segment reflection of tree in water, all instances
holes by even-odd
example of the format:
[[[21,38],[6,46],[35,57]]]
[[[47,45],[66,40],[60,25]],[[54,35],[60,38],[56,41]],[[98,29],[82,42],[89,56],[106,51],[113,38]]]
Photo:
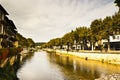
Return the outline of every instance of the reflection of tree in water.
[[[51,63],[53,63],[59,65],[61,71],[62,71],[65,78],[65,80],[81,80],[79,79],[86,80],[94,80],[96,78],[100,77],[100,76],[99,72],[95,69],[94,69],[89,68],[89,66],[82,64],[83,62],[80,63],[80,61],[71,57],[67,56],[59,55],[55,54],[57,55],[51,53],[49,54],[48,55],[50,59],[49,59]]]
[[[25,60],[31,60],[34,55],[34,52],[31,52],[27,53],[26,57],[24,57],[23,61],[22,59],[22,64],[21,65],[25,62],[27,61]]]
[[[34,54],[32,53],[27,53],[26,57],[23,58],[22,63],[20,60],[21,55],[19,54],[17,55],[17,59],[16,57],[12,65],[10,63],[10,58],[8,58],[8,61],[7,61],[5,66],[0,68],[0,80],[19,80],[17,77],[17,73],[18,69],[22,66],[27,59],[31,59]]]

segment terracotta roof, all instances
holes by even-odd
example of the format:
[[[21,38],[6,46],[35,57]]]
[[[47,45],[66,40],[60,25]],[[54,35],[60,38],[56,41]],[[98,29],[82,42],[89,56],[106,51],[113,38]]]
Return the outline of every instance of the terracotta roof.
[[[5,15],[9,15],[5,9],[3,8],[1,4],[0,5],[0,10],[2,10]]]

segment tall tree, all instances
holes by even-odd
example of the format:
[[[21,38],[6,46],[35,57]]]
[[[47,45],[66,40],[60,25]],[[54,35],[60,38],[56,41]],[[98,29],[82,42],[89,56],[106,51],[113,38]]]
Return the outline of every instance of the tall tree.
[[[92,39],[91,42],[92,40],[92,46],[95,45],[93,44],[99,40],[102,40],[103,35],[104,35],[102,31],[103,29],[102,25],[103,23],[101,19],[97,19],[93,21],[90,26],[92,33],[92,37],[91,35]],[[93,46],[92,49],[93,51]]]
[[[35,45],[34,41],[30,38],[28,38],[27,41],[28,47],[34,47]]]
[[[67,45],[68,49],[71,48],[72,50],[72,46],[74,43],[74,34],[73,29],[71,32],[67,33],[62,37],[63,43],[65,45]]]
[[[119,34],[120,32],[120,13],[116,13],[116,14],[112,16],[113,21],[112,26],[113,30],[115,34]],[[115,33],[116,32],[118,33]]]
[[[113,22],[112,18],[109,16],[107,16],[103,21],[103,28],[104,26],[103,33],[104,33],[103,38],[108,40],[108,52],[110,49],[110,43],[109,36],[113,34],[112,24]]]
[[[19,46],[26,47],[32,47],[34,45],[34,41],[30,38],[27,39],[24,37],[19,33],[16,34],[16,39],[18,40]]]
[[[89,39],[90,41],[90,36],[91,32],[90,34],[90,29],[84,26],[82,27],[80,27],[76,28],[76,31],[79,37],[79,43],[81,43],[83,51],[84,49],[88,49],[87,42]]]
[[[114,2],[119,8],[119,13],[120,11],[120,0],[115,0],[115,2]]]
[[[76,45],[76,49],[77,51],[77,46],[79,43],[79,35],[77,31],[76,30],[73,32],[74,40],[74,45]]]

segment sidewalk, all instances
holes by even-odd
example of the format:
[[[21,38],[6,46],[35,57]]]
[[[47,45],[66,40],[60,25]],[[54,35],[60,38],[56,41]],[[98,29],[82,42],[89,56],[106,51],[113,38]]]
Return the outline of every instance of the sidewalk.
[[[89,50],[74,52],[76,51],[69,51],[59,50],[47,49],[45,50],[51,52],[55,52],[57,53],[55,54],[60,53],[60,55],[64,55],[65,54],[75,56],[82,58],[86,60],[93,60],[107,63],[112,64],[119,64],[120,66],[120,53],[119,55],[120,51],[112,51],[108,52],[94,51],[87,51]]]
[[[113,54],[111,53],[116,54],[120,54],[120,50],[112,50],[108,51],[102,50],[103,51],[97,50],[92,50],[94,51],[90,50],[80,50],[77,52],[81,52],[90,53],[105,53],[105,54],[109,53]]]

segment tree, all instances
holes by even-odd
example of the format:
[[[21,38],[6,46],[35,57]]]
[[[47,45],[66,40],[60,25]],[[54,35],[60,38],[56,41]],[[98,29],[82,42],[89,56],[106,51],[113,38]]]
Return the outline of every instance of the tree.
[[[30,38],[28,38],[27,41],[28,47],[34,47],[35,45],[34,41]]]
[[[87,42],[90,41],[91,35],[91,29],[84,26],[82,27],[75,28],[77,29],[75,30],[77,34],[77,36],[76,36],[78,40],[78,41],[76,42],[81,43],[83,51],[84,49],[88,49]]]
[[[35,43],[34,42],[31,38],[26,39],[25,37],[24,37],[19,33],[16,34],[16,39],[17,39],[20,46],[25,47],[33,47]]]
[[[67,45],[68,49],[68,51],[70,47],[72,50],[72,46],[74,43],[74,31],[73,30],[70,32],[65,34],[62,38],[63,44],[66,45]]]
[[[77,31],[76,30],[73,32],[74,40],[74,44],[76,45],[76,49],[77,51],[77,46],[79,43],[79,35]]]
[[[112,16],[113,21],[112,24],[112,28],[115,34],[119,34],[120,32],[120,13],[116,13],[116,14]],[[118,33],[115,33],[116,32]]]
[[[93,47],[95,46],[93,46],[95,42],[97,42],[99,39],[101,41],[103,37],[103,35],[104,35],[102,31],[103,31],[103,26],[102,25],[103,23],[101,19],[97,19],[93,21],[90,26],[92,34],[91,39],[92,47],[93,45],[92,49],[93,51]]]
[[[113,22],[112,18],[109,16],[107,16],[103,21],[103,28],[104,26],[103,33],[104,33],[103,38],[108,40],[108,52],[110,49],[110,43],[109,36],[113,34],[112,22]]]
[[[115,5],[119,7],[119,12],[120,10],[120,0],[115,0],[115,2],[113,3],[117,4]]]

